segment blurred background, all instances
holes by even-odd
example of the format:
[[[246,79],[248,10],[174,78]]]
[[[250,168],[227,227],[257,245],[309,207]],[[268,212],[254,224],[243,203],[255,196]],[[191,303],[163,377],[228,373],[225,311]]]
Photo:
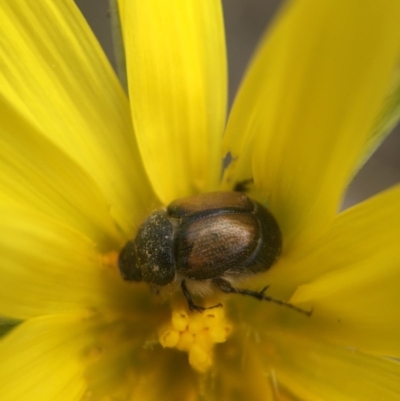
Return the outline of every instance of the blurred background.
[[[223,0],[224,8],[228,54],[229,74],[229,90],[231,103],[236,92],[242,76],[261,35],[282,2],[282,0]],[[400,127],[396,129],[364,166],[355,178],[349,188],[344,203],[345,208],[389,187],[400,182]],[[108,0],[75,0],[77,4],[88,21],[114,66],[110,23]]]

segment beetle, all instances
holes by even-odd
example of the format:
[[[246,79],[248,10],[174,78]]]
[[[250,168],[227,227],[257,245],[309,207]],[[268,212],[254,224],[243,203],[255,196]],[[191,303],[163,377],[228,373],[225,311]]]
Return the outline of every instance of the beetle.
[[[215,287],[225,293],[234,293],[251,296],[260,300],[271,301],[291,308],[306,314],[310,313],[291,304],[265,295],[266,287],[259,291],[237,288],[233,284],[237,281],[250,275],[264,272],[272,266],[281,253],[282,243],[281,231],[273,215],[261,204],[251,199],[244,193],[234,191],[205,193],[173,201],[166,208],[155,211],[141,224],[134,239],[129,240],[119,254],[118,265],[123,280],[139,282],[143,281],[161,287],[174,283],[179,283],[190,310],[204,311],[221,305],[215,305],[207,308],[194,303],[189,287],[197,287],[192,284],[201,283],[203,288]]]

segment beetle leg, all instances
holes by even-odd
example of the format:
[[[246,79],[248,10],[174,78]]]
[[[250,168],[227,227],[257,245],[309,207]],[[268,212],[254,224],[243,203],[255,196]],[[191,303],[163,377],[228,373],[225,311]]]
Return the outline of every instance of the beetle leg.
[[[227,293],[234,293],[251,296],[259,300],[264,300],[276,303],[277,304],[288,307],[295,310],[300,313],[310,316],[312,313],[312,309],[308,311],[297,307],[287,302],[273,298],[269,296],[264,293],[269,286],[264,287],[261,291],[258,292],[247,289],[236,288],[231,286],[230,282],[222,278],[215,278],[211,280],[222,292]]]
[[[192,298],[190,293],[187,288],[185,280],[182,280],[181,284],[181,288],[184,295],[188,303],[189,310],[191,311],[195,310],[199,312],[202,312],[207,309],[212,309],[218,307],[222,307],[222,304],[220,303],[217,304],[209,307],[205,307],[198,305],[195,304]]]
[[[233,191],[238,192],[246,192],[249,190],[248,186],[254,183],[253,177],[236,183],[233,189]]]

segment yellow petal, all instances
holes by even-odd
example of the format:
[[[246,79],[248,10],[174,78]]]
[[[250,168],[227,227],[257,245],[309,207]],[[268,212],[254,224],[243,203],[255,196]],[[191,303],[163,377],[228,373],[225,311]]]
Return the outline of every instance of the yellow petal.
[[[173,199],[200,192],[216,189],[220,175],[221,161],[220,145],[225,121],[226,97],[226,82],[227,78],[222,14],[220,0],[206,0],[190,2],[155,0],[148,1],[134,0],[123,5],[122,21],[126,51],[129,93],[134,125],[140,149],[148,174],[157,193],[164,203],[169,203]]]
[[[330,222],[337,210],[344,190],[364,152],[369,151],[371,132],[392,78],[393,69],[398,59],[400,45],[400,1],[391,0],[381,3],[359,0],[344,3],[333,0],[304,0],[291,2],[263,42],[240,91],[229,121],[224,149],[232,154],[233,162],[225,177],[226,181],[254,176],[255,183],[263,192],[264,199],[278,219],[286,241],[286,246],[313,238]]]
[[[122,32],[121,19],[117,0],[109,0],[109,8],[110,20],[113,48],[114,57],[115,57],[116,70],[119,79],[122,86],[126,92],[128,91],[127,86],[126,62],[125,55],[125,51],[123,41],[123,36]]]
[[[400,372],[400,364],[390,360],[367,355],[353,349],[321,341],[316,331],[311,335],[307,335],[283,322],[287,327],[277,324],[272,321],[260,325],[263,315],[259,313],[259,328],[248,327],[238,328],[234,339],[220,346],[216,355],[215,365],[219,373],[206,383],[205,393],[212,400],[228,399],[243,400],[341,400],[345,401],[366,400],[400,400],[400,383],[398,379]],[[311,322],[309,318],[303,316],[302,319]]]
[[[280,330],[272,326],[266,335],[259,334],[260,341],[257,345],[257,355],[262,359],[264,366],[264,371],[275,378],[275,393],[294,395],[295,399],[308,400],[338,400],[349,401],[360,400],[365,401],[388,400],[400,400],[400,364],[392,360],[367,355],[349,347],[333,345],[327,342],[323,342],[317,336],[317,331],[312,335],[305,336],[295,330]]]
[[[133,133],[128,102],[104,54],[72,0],[61,1],[45,0],[38,2],[5,0],[0,3],[0,38],[0,57],[2,64],[0,71],[0,90],[3,97],[35,127],[57,145],[89,175],[102,191],[112,214],[120,226],[128,233],[140,214],[151,208],[155,198],[146,179]]]
[[[400,262],[400,249],[398,245],[400,241],[400,186],[396,186],[361,203],[339,214],[327,232],[315,241],[307,245],[297,252],[282,255],[278,262],[262,278],[271,285],[270,292],[279,289],[283,292],[279,295],[286,297],[293,293],[297,286],[311,282],[330,272],[341,272],[357,266],[364,271],[360,276],[364,277],[368,272],[375,271],[384,274],[386,269],[395,269],[395,264]],[[295,299],[300,299],[298,293]],[[351,285],[358,285],[352,281]]]
[[[0,267],[0,315],[21,319],[45,314],[96,308],[102,310],[116,306],[121,308],[135,301],[134,296],[123,284],[118,273],[100,263],[100,257],[96,254],[93,243],[81,234],[38,212],[0,204]],[[141,291],[136,291],[136,295]]]
[[[124,0],[117,0],[118,9],[119,11],[119,15],[122,21],[126,20],[125,19],[126,7],[126,1]]]
[[[229,341],[217,348],[215,357],[214,368],[218,374],[214,374],[205,384],[204,392],[209,400],[213,401],[224,400],[230,400],[245,401],[249,400],[260,401],[271,401],[280,400],[280,398],[275,398],[274,389],[274,383],[270,376],[270,372],[264,367],[258,353],[255,350],[253,346],[249,344],[248,338],[249,333],[243,333],[241,330],[233,341]]]
[[[379,114],[374,126],[374,128],[363,152],[365,154],[361,154],[360,167],[376,149],[386,137],[396,126],[400,119],[400,69],[398,68],[396,73],[390,86],[388,94],[384,101],[383,107]]]
[[[37,131],[19,115],[15,111],[4,99],[0,99],[0,113],[2,117],[0,129],[0,178],[1,198],[7,198],[24,207],[38,210],[80,231],[89,237],[102,249],[111,249],[121,245],[120,236],[109,213],[108,204],[92,179],[73,161],[55,145]]]
[[[318,332],[332,341],[339,341],[353,347],[382,355],[400,357],[400,318],[398,307],[400,303],[400,293],[397,286],[400,281],[400,185],[382,194],[341,214],[329,232],[316,244],[314,250],[305,251],[305,255],[285,271],[290,276],[296,276],[297,283],[312,281],[300,287],[291,300],[297,304],[314,307],[313,318],[318,325]]]
[[[84,366],[81,362],[82,351],[88,339],[82,327],[82,317],[72,316],[53,316],[49,317],[39,318],[24,323],[13,331],[0,342],[0,374],[1,396],[2,401],[17,401],[21,400],[38,401],[75,401],[81,399],[86,387],[83,375]]]

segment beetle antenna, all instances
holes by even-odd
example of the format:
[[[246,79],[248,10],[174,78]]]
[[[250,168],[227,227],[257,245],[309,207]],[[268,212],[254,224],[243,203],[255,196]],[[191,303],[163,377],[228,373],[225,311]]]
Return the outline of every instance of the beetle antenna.
[[[259,292],[246,289],[236,288],[231,286],[230,282],[222,278],[216,278],[211,281],[223,292],[226,293],[234,293],[251,296],[259,300],[263,300],[272,302],[280,305],[285,306],[305,315],[310,316],[313,310],[312,309],[307,311],[285,301],[273,298],[263,293],[267,290],[268,286],[265,287]]]

